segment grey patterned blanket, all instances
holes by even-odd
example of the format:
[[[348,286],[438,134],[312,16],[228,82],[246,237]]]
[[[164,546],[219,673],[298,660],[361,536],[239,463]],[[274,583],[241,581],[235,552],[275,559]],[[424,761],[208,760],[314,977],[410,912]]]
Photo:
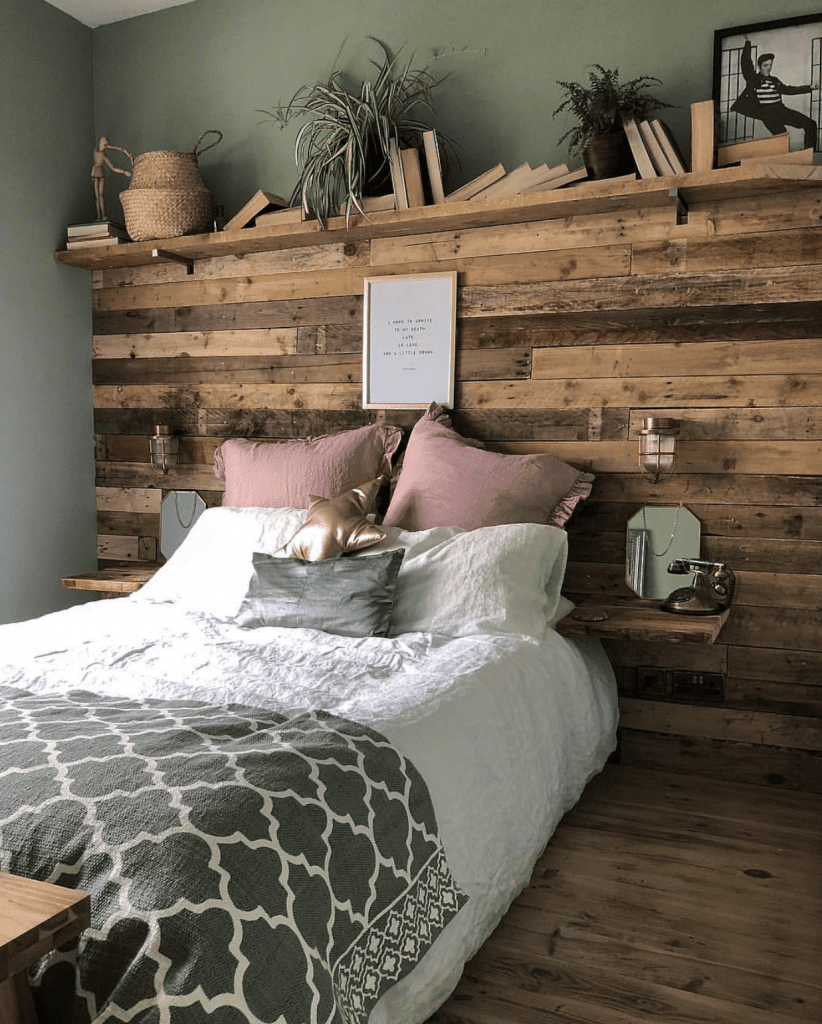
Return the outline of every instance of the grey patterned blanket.
[[[76,944],[40,961],[32,976],[41,1022],[133,1021],[142,1024],[249,1024],[362,1024],[383,992],[411,969],[467,899],[451,878],[439,840],[433,807],[423,778],[399,751],[374,730],[321,711],[291,718],[238,705],[215,706],[197,702],[102,697],[85,692],[41,696],[0,686],[0,869],[89,891],[93,923]]]

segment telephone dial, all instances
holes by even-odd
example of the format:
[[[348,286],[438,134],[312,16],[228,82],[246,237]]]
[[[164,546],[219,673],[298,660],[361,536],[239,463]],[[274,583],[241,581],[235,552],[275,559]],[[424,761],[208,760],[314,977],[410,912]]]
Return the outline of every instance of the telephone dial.
[[[667,571],[672,574],[682,575],[690,573],[695,574],[692,585],[674,590],[660,605],[663,610],[680,614],[706,615],[719,613],[729,607],[734,593],[735,579],[733,572],[721,563],[704,561],[696,559],[679,558],[672,561],[669,565]]]

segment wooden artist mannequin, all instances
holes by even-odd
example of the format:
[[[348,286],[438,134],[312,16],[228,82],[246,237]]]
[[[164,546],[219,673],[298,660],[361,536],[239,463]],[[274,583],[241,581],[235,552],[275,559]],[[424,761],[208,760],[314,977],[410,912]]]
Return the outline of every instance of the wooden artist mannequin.
[[[107,138],[103,136],[94,152],[93,163],[91,174],[93,180],[96,206],[96,218],[101,221],[106,219],[104,190],[105,186],[105,166],[109,167],[112,171],[131,177],[131,171],[116,167],[105,154],[106,150],[110,149],[122,152],[131,158],[127,150],[111,144]]]

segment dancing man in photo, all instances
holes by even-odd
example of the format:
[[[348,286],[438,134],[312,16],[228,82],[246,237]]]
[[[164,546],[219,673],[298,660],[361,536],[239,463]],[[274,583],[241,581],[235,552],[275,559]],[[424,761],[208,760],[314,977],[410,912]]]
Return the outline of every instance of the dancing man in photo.
[[[774,53],[764,53],[758,57],[756,69],[751,56],[752,46],[750,39],[746,38],[740,60],[740,67],[747,86],[731,107],[733,111],[761,121],[772,135],[783,134],[790,125],[804,130],[804,148],[815,150],[817,141],[817,123],[809,116],[785,106],[781,99],[785,95],[807,94],[813,92],[813,86],[788,86],[771,73],[774,61]]]

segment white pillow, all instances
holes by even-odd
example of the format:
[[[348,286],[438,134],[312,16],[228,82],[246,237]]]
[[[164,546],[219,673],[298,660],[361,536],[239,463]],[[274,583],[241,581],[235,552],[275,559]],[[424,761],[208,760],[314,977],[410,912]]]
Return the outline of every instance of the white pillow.
[[[276,509],[249,507],[216,507],[206,509],[196,521],[181,545],[151,579],[133,597],[157,601],[175,601],[222,618],[236,616],[247,590],[253,571],[252,556],[255,551],[271,555],[289,541],[303,524],[307,514],[307,509]]]
[[[367,551],[374,553],[401,546],[406,551],[398,577],[390,635],[414,632],[433,632],[455,637],[489,633],[516,633],[542,640],[561,607],[561,588],[567,560],[567,533],[556,527],[534,524],[510,524],[465,531],[441,527],[419,532],[409,532],[386,526],[387,538]]]

